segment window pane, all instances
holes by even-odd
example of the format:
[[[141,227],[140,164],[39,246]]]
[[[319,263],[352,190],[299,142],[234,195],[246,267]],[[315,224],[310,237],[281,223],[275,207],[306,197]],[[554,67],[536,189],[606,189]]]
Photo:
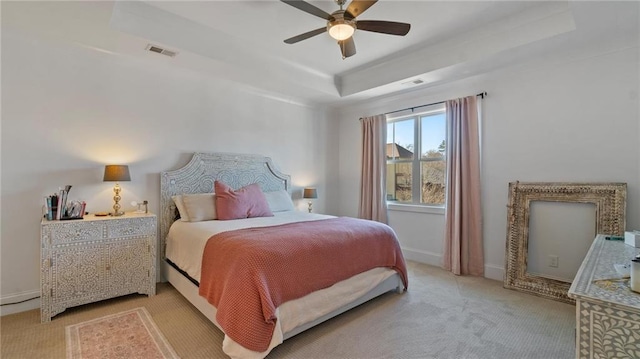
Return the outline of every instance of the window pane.
[[[412,192],[411,188],[412,184],[412,164],[410,163],[391,163],[387,164],[387,201],[412,202]]]
[[[444,160],[442,161],[421,161],[421,203],[445,205],[445,177],[446,165]]]
[[[414,118],[388,123],[387,128],[387,146],[386,150],[388,159],[413,159],[414,141]]]
[[[432,115],[421,117],[421,151],[420,151],[422,158],[427,158],[440,157],[444,156],[446,133],[446,117],[445,113],[441,113]]]
[[[446,114],[442,112],[421,117],[421,139],[421,158],[430,160],[428,161],[421,161],[420,185],[421,185],[420,191],[421,195],[420,202],[426,204],[431,204],[444,205],[445,201],[445,150],[446,128]]]

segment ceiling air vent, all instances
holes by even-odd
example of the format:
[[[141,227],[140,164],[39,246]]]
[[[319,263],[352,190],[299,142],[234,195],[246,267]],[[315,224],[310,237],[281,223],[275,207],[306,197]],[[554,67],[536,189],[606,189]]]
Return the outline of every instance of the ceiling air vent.
[[[146,49],[149,51],[165,55],[170,57],[174,57],[178,54],[176,53],[178,52],[165,49],[162,48],[154,45],[149,44]]]

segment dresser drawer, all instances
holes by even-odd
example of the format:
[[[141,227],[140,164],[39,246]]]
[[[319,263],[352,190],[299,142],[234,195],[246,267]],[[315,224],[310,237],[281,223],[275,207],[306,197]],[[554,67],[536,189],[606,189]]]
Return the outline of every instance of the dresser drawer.
[[[69,222],[64,224],[60,223],[47,225],[45,230],[50,238],[52,244],[57,244],[80,241],[97,240],[106,238],[106,225],[102,222]]]
[[[132,218],[128,219],[123,219],[116,221],[107,221],[107,234],[108,238],[130,237],[137,236],[143,236],[153,234],[155,234],[155,221],[150,218]]]

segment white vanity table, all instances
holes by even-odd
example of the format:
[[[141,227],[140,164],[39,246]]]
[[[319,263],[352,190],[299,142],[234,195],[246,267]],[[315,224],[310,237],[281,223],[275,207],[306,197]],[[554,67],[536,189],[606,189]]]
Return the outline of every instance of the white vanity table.
[[[576,358],[640,358],[640,293],[632,292],[629,287],[629,280],[615,280],[621,277],[614,268],[614,264],[630,263],[631,259],[640,252],[640,248],[635,248],[627,245],[622,241],[616,241],[606,240],[604,235],[598,235],[595,239],[579,269],[567,295],[576,300]]]

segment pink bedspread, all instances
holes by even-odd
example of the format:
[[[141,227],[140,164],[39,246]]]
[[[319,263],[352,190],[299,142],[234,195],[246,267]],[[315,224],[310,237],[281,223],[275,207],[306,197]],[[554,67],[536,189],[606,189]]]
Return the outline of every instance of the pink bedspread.
[[[406,288],[408,283],[405,262],[395,234],[391,228],[381,223],[345,217],[295,223],[269,227],[241,229],[217,234],[208,239],[204,252],[199,293],[218,309],[216,319],[227,335],[245,348],[260,352],[267,350],[277,321],[274,310],[284,302],[299,298],[314,291],[329,287],[335,283],[376,267],[387,267],[395,269],[400,275]]]

